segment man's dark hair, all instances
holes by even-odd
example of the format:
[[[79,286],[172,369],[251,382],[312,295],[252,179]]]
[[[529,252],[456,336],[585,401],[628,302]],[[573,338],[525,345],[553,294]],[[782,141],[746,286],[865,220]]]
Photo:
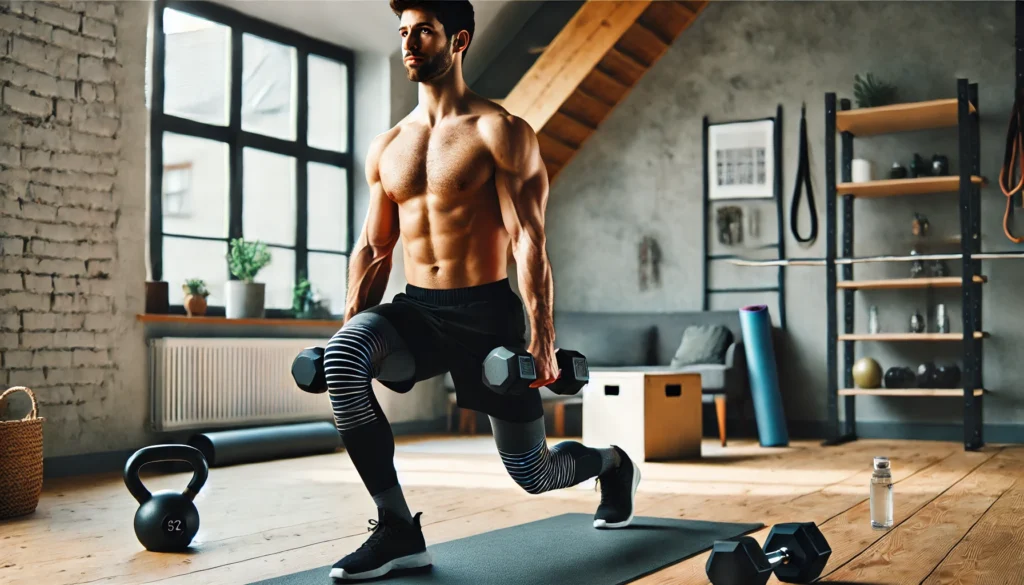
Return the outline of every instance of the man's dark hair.
[[[390,0],[390,6],[393,12],[400,17],[403,12],[408,9],[420,9],[431,12],[445,29],[446,35],[449,39],[460,31],[465,30],[469,33],[471,45],[475,29],[475,20],[473,7],[469,0]],[[468,52],[468,46],[462,51],[464,63]]]

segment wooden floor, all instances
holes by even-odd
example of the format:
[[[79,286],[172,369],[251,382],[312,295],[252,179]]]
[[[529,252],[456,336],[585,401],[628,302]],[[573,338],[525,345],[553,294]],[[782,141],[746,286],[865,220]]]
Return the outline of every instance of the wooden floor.
[[[640,515],[724,521],[773,523],[812,520],[819,525],[834,550],[821,581],[834,583],[911,584],[979,583],[1004,585],[1024,582],[1024,447],[986,447],[982,452],[965,452],[959,443],[863,440],[836,447],[820,447],[817,441],[797,442],[787,448],[760,448],[753,442],[733,442],[725,449],[707,440],[702,460],[684,463],[644,463],[637,503]],[[376,513],[345,452],[328,455],[214,469],[197,500],[202,525],[191,554],[158,554],[144,551],[133,535],[132,520],[136,506],[118,474],[48,480],[36,514],[0,523],[0,582],[4,585],[129,584],[243,584],[270,577],[331,564],[367,538],[367,520]],[[419,437],[400,439],[396,462],[411,507],[422,514],[427,543],[437,543],[568,512],[593,513],[600,495],[587,486],[529,496],[513,484],[498,459],[488,438]],[[896,527],[885,533],[869,527],[867,498],[872,456],[888,455],[893,461]],[[643,585],[705,583],[705,552],[634,582]],[[180,489],[188,480],[183,473],[146,478],[149,489]],[[767,527],[753,534],[762,543],[768,532]]]

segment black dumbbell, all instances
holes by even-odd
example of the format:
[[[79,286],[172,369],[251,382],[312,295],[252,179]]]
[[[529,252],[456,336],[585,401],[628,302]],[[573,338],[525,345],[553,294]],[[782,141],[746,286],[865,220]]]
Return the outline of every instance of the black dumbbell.
[[[302,350],[293,361],[291,372],[294,380],[298,387],[307,392],[319,394],[327,391],[327,387],[324,368],[324,347],[310,347]]]
[[[482,377],[485,384],[494,391],[503,395],[520,395],[537,379],[536,364],[533,356],[524,349],[503,346],[493,349],[484,360]],[[559,348],[556,352],[556,364],[561,371],[558,379],[547,386],[552,392],[562,395],[576,394],[589,380],[589,368],[585,357],[577,351]]]
[[[773,527],[766,540],[764,550],[753,537],[743,536],[714,542],[711,554],[706,564],[706,573],[712,585],[765,585],[773,572],[779,581],[790,583],[811,583],[821,574],[831,554],[831,548],[824,536],[813,522],[777,524]]]
[[[589,367],[585,356],[578,351],[559,348],[556,352],[556,359],[560,374],[557,380],[547,386],[552,392],[561,395],[575,395],[589,382]]]

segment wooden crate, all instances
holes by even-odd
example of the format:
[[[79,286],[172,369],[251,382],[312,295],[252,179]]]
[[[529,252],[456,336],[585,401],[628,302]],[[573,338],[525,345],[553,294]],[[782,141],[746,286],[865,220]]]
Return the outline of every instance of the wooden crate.
[[[702,423],[701,379],[699,373],[671,373],[618,368],[593,368],[590,372],[590,382],[583,389],[583,442],[589,446],[618,445],[637,461],[678,460],[701,457]]]

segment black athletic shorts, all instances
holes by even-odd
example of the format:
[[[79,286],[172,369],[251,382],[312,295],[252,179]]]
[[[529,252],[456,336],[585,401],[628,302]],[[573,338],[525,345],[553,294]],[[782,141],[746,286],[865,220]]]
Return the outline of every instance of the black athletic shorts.
[[[532,387],[519,396],[498,395],[482,382],[482,364],[488,353],[497,346],[526,347],[526,323],[524,306],[507,279],[488,284],[454,289],[428,289],[407,285],[406,292],[396,294],[391,303],[384,303],[364,310],[384,317],[393,325],[415,358],[415,373],[412,379],[400,382],[378,381],[395,392],[408,392],[415,383],[450,372],[455,387],[458,406],[490,415],[501,420],[527,422],[542,417],[543,411],[539,390]]]

